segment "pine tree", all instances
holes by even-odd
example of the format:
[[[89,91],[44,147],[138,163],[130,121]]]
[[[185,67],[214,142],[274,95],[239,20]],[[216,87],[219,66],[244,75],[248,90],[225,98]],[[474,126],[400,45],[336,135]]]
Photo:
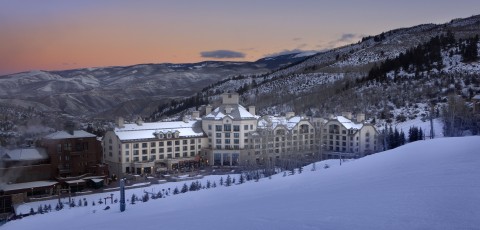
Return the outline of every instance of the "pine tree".
[[[312,165],[312,167],[311,171],[316,171],[316,163],[315,161]]]
[[[214,180],[212,187],[215,188],[217,187],[215,186],[217,186],[215,181]]]
[[[196,182],[192,182],[189,188],[189,191],[196,191],[197,190],[197,186]]]
[[[206,187],[208,190],[211,186],[211,183],[208,179],[207,181]]]
[[[230,175],[227,175],[227,178],[225,183],[227,187],[230,186],[231,186],[232,182]]]
[[[37,213],[42,214],[43,214],[43,209],[42,205],[38,205],[40,206],[37,208]]]
[[[30,211],[30,215],[34,215],[35,213],[33,208],[31,208]]]
[[[223,177],[220,178],[220,184],[219,182],[220,186],[223,186]]]
[[[135,194],[132,194],[131,199],[132,200],[130,200],[132,205],[136,203],[135,202],[137,198]],[[100,201],[99,203],[101,204]],[[93,205],[95,205],[94,203]]]
[[[303,170],[303,167],[301,165],[298,169],[299,174],[301,174]]]
[[[142,197],[142,202],[148,202],[149,201],[149,197],[148,193],[145,193]]]
[[[79,199],[78,204],[79,208],[80,207],[82,206],[82,201],[83,200]]]
[[[241,173],[239,179],[239,184],[243,184],[245,181],[245,177],[244,179],[243,173]]]

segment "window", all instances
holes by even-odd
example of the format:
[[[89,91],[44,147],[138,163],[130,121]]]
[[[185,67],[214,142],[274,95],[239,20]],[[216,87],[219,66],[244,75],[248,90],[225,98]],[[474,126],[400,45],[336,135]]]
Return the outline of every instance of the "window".
[[[159,159],[164,159],[164,155],[162,154],[160,154],[159,157]]]
[[[129,156],[130,154],[128,150],[126,150],[125,153],[126,156]]]
[[[147,161],[148,160],[148,156],[142,156],[142,161]]]
[[[133,156],[134,155],[139,155],[139,150],[134,150]]]
[[[159,146],[164,146],[164,142],[159,142]]]
[[[190,142],[190,144],[195,144],[195,139],[191,139]]]
[[[156,153],[156,149],[151,149],[150,153],[155,154]]]
[[[192,144],[190,147],[190,150],[194,150],[195,148],[194,144],[193,146]]]
[[[234,139],[234,144],[239,144],[239,139]]]
[[[253,130],[253,125],[250,125],[250,130]]]
[[[139,148],[139,144],[138,143],[134,143],[136,144],[133,144],[133,148]]]
[[[152,155],[150,159],[151,160],[153,161],[156,160],[156,155]]]
[[[151,142],[150,147],[156,147],[156,142]]]
[[[180,151],[180,147],[175,147],[175,151],[177,152]]]
[[[239,132],[240,130],[240,126],[238,125],[233,125],[233,131]]]
[[[70,143],[66,143],[64,144],[64,148],[66,151],[70,151],[71,149],[71,144]]]
[[[172,147],[168,147],[167,150],[167,152],[172,152]]]
[[[159,153],[164,153],[164,148],[160,148],[159,151]]]
[[[230,139],[225,139],[225,144],[230,144]]]
[[[63,145],[59,144],[57,146],[57,153],[61,153],[62,151],[62,146]]]
[[[222,142],[222,140],[220,139],[216,139],[216,143],[219,144],[223,143]]]
[[[183,152],[183,157],[188,157],[188,153],[187,152]]]
[[[142,148],[147,148],[148,146],[148,144],[146,143],[142,143]]]
[[[180,153],[175,153],[175,158],[179,158],[180,157]]]
[[[139,161],[139,157],[135,157],[133,158],[134,162],[138,162]]]
[[[128,143],[124,145],[125,148],[129,148],[129,144]]]
[[[167,154],[167,158],[170,159],[172,158],[172,154]]]
[[[244,125],[244,130],[248,130],[248,125]]]
[[[216,145],[216,149],[221,149],[221,145]]]
[[[225,138],[230,138],[230,133],[225,133]]]
[[[183,151],[187,151],[188,150],[188,146],[183,146]]]
[[[221,133],[216,133],[216,138],[221,138]]]
[[[229,124],[225,124],[224,127],[224,131],[228,132],[231,131],[231,125]]]
[[[180,145],[180,141],[176,140],[178,141],[175,141],[175,145]]]
[[[222,131],[222,127],[223,126],[219,125],[214,126],[217,128],[214,130],[218,131]]]
[[[188,141],[187,140],[183,140],[183,145],[187,145],[188,143]]]
[[[234,133],[234,138],[239,138],[240,136],[240,134],[238,133]]]
[[[208,130],[212,130],[212,125],[210,123],[208,126]]]

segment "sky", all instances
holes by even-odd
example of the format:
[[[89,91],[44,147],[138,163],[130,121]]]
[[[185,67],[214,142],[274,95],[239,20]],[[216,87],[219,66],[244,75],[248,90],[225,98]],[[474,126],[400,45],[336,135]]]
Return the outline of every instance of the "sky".
[[[445,23],[455,18],[465,18],[479,13],[480,1],[476,0],[403,0],[366,0],[362,1],[346,0],[329,1],[325,0],[300,0],[296,1],[280,0],[248,0],[236,1],[214,0],[165,0],[161,1],[147,0],[132,1],[122,0],[68,0],[0,0],[0,75],[33,70],[56,70],[91,67],[118,66],[146,63],[189,63],[210,60],[245,61],[253,61],[263,57],[293,51],[324,50],[356,42],[365,36],[377,34],[393,29],[427,23]]]

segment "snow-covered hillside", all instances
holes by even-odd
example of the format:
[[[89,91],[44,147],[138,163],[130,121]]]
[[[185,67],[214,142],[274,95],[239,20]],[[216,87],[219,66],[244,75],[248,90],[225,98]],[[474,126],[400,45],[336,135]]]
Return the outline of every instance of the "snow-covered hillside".
[[[434,229],[477,229],[480,224],[480,181],[478,177],[480,173],[480,156],[478,152],[480,145],[480,136],[457,138],[441,138],[425,141],[419,141],[391,150],[346,163],[339,166],[337,161],[329,161],[331,168],[323,169],[324,163],[316,163],[317,171],[311,171],[311,166],[306,166],[303,173],[284,177],[282,173],[269,179],[265,178],[257,182],[251,181],[241,185],[200,190],[127,206],[126,212],[120,213],[118,204],[110,205],[111,209],[103,210],[104,205],[71,208],[66,210],[28,217],[7,223],[2,229],[29,229],[67,227],[71,229],[186,229]],[[171,187],[171,183],[157,186]],[[205,179],[218,180],[218,176]],[[127,190],[127,194],[136,190]]]

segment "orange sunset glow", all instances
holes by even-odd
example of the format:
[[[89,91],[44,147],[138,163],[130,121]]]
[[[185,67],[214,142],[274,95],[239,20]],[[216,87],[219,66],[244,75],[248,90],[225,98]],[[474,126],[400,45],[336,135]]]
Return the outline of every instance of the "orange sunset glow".
[[[426,22],[443,23],[452,18],[469,16],[476,13],[471,5],[480,5],[475,1],[463,1],[470,4],[456,4],[452,9],[450,1],[384,1],[380,3],[375,1],[288,1],[240,1],[236,2],[211,0],[203,1],[61,1],[49,0],[45,1],[19,0],[19,1],[0,1],[0,75],[32,70],[56,70],[91,67],[132,65],[142,63],[161,63],[165,62],[182,63],[210,60],[253,61],[266,56],[293,50],[324,50],[356,42],[364,36],[380,33],[393,28],[410,26]],[[224,50],[240,54],[237,56],[202,56],[202,52]]]

